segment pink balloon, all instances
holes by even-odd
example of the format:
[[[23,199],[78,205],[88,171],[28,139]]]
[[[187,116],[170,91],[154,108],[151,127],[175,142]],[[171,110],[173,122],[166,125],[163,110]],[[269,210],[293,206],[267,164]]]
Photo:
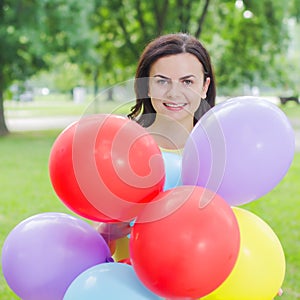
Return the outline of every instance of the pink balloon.
[[[9,286],[20,298],[28,300],[45,300],[62,299],[68,287],[75,278],[84,271],[92,266],[112,260],[110,250],[102,237],[92,226],[80,219],[61,213],[43,213],[31,217],[23,221],[19,224],[10,232],[5,241],[2,251],[2,267],[4,276]]]
[[[295,145],[294,134],[291,124],[283,112],[274,104],[266,100],[253,97],[237,97],[217,105],[202,117],[192,131],[184,149],[182,165],[182,179],[184,184],[199,185],[214,191],[224,198],[231,205],[237,205],[247,203],[257,199],[270,191],[280,182],[287,172],[293,160]]]

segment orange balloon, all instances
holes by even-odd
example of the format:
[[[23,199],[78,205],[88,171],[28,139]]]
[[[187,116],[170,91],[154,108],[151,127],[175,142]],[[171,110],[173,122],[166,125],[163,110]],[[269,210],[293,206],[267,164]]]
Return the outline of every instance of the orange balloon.
[[[164,298],[199,298],[209,293],[215,289],[228,277],[234,266],[239,252],[240,240],[239,230],[236,218],[230,206],[218,195],[198,186],[180,186],[161,193],[141,213],[137,218],[130,237],[130,255],[132,264],[140,280],[154,293]],[[154,203],[157,204],[154,210]]]

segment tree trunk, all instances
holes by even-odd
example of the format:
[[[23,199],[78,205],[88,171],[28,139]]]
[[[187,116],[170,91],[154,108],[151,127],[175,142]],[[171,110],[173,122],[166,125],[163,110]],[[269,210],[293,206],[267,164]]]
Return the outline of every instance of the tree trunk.
[[[206,16],[208,11],[209,3],[210,5],[210,0],[205,0],[205,3],[201,14],[198,21],[198,27],[194,35],[195,37],[199,39],[202,32],[202,27]]]
[[[109,88],[107,91],[107,101],[113,101],[113,88]]]
[[[0,88],[0,136],[3,136],[8,134],[9,133],[8,129],[6,125],[4,113],[4,107],[3,103],[4,101],[3,96],[3,92]]]
[[[94,98],[96,98],[98,94],[99,89],[98,82],[99,72],[99,68],[97,65],[93,75],[94,91]]]

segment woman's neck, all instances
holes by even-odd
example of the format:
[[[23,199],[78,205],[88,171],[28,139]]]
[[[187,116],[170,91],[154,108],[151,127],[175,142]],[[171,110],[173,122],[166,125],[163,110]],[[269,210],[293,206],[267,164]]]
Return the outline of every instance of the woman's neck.
[[[173,119],[162,117],[157,116],[155,120],[152,125],[147,128],[149,132],[154,138],[158,145],[159,146],[166,149],[181,149],[183,148],[190,133],[193,128],[193,124],[191,120],[182,121],[180,122]]]

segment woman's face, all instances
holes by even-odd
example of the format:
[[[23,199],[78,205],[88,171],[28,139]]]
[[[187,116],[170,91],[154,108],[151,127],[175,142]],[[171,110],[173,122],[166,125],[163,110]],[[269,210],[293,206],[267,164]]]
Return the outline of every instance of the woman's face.
[[[181,122],[186,119],[192,119],[201,102],[201,98],[206,98],[206,93],[210,82],[210,78],[207,78],[204,82],[204,72],[202,64],[199,61],[196,56],[189,53],[183,53],[179,54],[167,56],[158,59],[150,68],[149,90],[148,94],[151,99],[152,104],[157,114],[163,115]]]

